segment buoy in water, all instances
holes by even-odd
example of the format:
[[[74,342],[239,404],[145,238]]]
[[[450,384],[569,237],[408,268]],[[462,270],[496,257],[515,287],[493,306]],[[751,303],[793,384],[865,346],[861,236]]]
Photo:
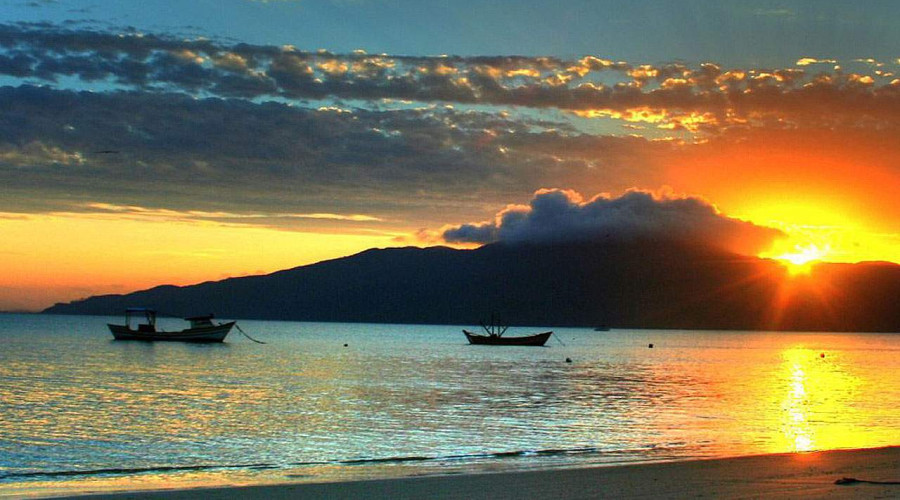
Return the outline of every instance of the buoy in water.
[[[568,357],[565,360],[566,363],[571,363],[572,361],[572,359]]]
[[[821,353],[820,356],[821,358],[825,358],[825,353]]]
[[[348,347],[348,344],[344,343],[346,344],[343,344],[343,347]]]
[[[648,348],[653,348],[654,346],[654,344],[650,343],[648,346]]]

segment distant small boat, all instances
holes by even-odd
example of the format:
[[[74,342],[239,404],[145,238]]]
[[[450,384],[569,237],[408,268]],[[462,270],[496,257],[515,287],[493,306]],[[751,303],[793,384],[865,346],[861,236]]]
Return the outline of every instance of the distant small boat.
[[[156,313],[153,309],[141,308],[127,308],[125,325],[108,324],[109,329],[116,340],[169,341],[192,342],[223,342],[226,337],[236,322],[217,324],[212,323],[213,315],[200,316],[184,318],[191,323],[189,328],[179,331],[157,331],[156,326]]]
[[[471,345],[496,345],[519,346],[543,346],[553,333],[552,331],[525,336],[509,337],[503,336],[508,328],[494,324],[492,316],[492,321],[489,326],[481,325],[487,334],[479,334],[463,329],[463,332]]]

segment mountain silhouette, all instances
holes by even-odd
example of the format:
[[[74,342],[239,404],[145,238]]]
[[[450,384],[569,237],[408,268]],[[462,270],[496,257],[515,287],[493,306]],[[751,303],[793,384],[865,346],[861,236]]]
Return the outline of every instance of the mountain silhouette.
[[[188,286],[164,286],[122,295],[104,295],[52,306],[44,313],[118,315],[127,307],[152,307],[164,314],[181,317],[211,312],[226,318],[309,321],[440,324],[476,324],[493,316],[510,325],[587,326],[591,327],[840,331],[899,331],[900,266],[888,263],[818,264],[809,275],[789,276],[785,267],[774,261],[738,255],[712,249],[668,242],[634,241],[627,243],[534,244],[490,244],[474,250],[458,250],[444,247],[371,249],[355,255],[258,276],[234,278]]]

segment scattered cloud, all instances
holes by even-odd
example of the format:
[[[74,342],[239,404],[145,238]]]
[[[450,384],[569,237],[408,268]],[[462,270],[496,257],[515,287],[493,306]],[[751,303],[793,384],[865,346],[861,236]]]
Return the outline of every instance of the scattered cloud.
[[[678,128],[696,133],[713,133],[727,127],[771,123],[775,117],[785,126],[829,126],[837,121],[874,120],[896,127],[900,113],[900,93],[881,63],[868,59],[853,61],[869,69],[862,73],[835,70],[829,73],[813,73],[799,68],[724,68],[710,61],[693,67],[684,63],[642,64],[588,56],[573,60],[550,57],[499,56],[395,56],[357,51],[347,54],[302,51],[292,47],[226,44],[206,39],[189,40],[134,32],[115,33],[87,30],[72,30],[49,24],[0,25],[0,74],[55,84],[66,78],[123,90],[185,93],[198,97],[304,100],[310,99],[379,100],[553,109],[630,121],[650,121],[669,129]],[[824,64],[837,65],[834,59],[803,57],[795,64],[802,68]],[[704,126],[693,126],[701,116]]]
[[[815,64],[830,64],[832,65],[837,64],[837,61],[833,59],[820,59],[809,57],[803,57],[796,62],[796,66],[807,66]]]
[[[83,211],[62,213],[54,212],[49,215],[72,217],[72,216],[98,216],[113,215],[117,219],[150,220],[174,222],[202,222],[209,221],[235,224],[259,220],[300,219],[330,220],[356,222],[383,222],[380,218],[368,215],[360,214],[310,213],[287,213],[275,212],[271,213],[233,212],[220,211],[212,212],[197,210],[180,211],[162,208],[150,208],[138,206],[127,206],[96,202],[84,204],[78,207]]]
[[[13,167],[20,168],[35,165],[50,165],[59,166],[83,164],[85,160],[81,152],[67,152],[55,146],[49,146],[36,139],[19,147],[4,147],[0,144],[0,163]]]

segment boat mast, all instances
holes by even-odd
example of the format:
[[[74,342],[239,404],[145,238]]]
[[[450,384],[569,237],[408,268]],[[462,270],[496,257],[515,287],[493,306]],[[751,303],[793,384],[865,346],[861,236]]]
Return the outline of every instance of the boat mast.
[[[502,337],[508,328],[508,326],[502,326],[497,322],[495,322],[495,318],[493,312],[491,315],[491,323],[487,326],[482,322],[480,323],[483,329],[487,332],[489,336],[494,337]]]

